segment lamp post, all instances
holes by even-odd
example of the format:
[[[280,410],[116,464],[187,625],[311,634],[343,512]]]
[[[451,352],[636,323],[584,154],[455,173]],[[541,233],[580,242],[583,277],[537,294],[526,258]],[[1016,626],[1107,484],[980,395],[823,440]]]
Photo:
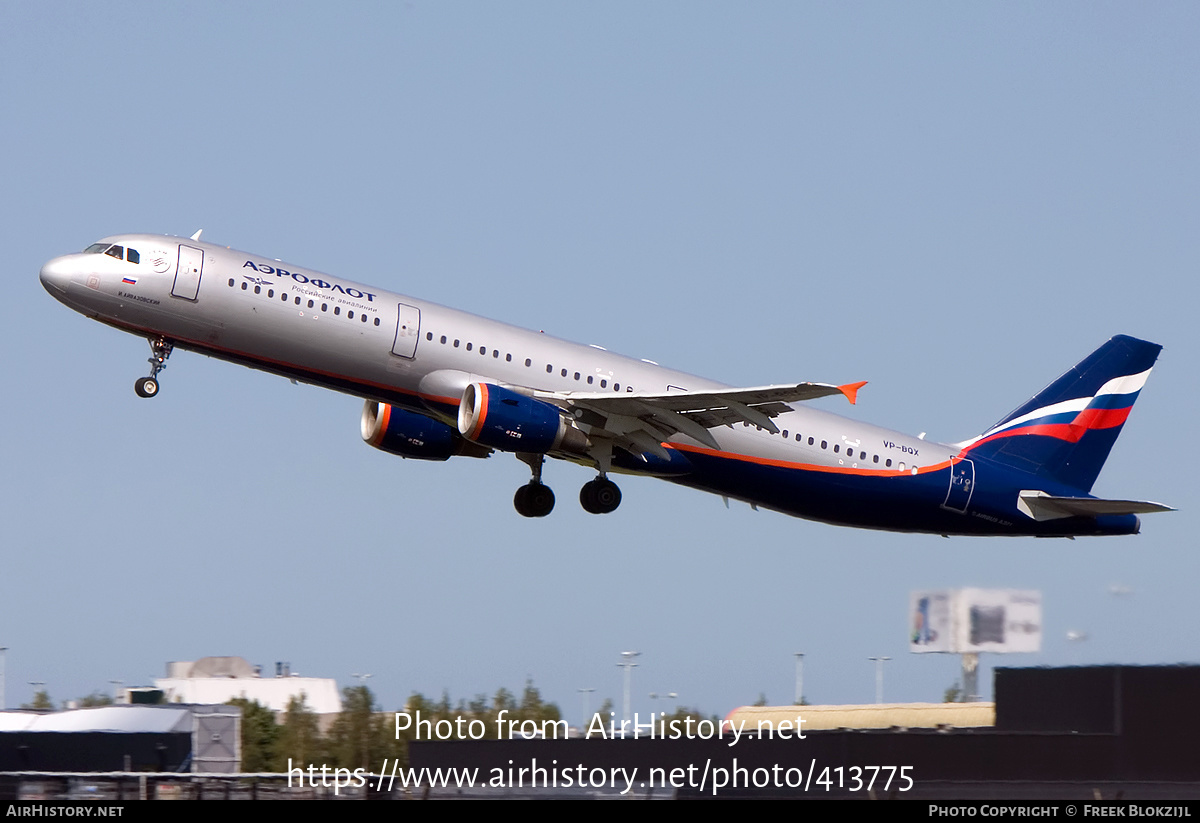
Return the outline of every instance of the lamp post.
[[[669,692],[664,694],[660,694],[652,691],[649,695],[651,700],[656,701],[661,698],[667,700],[674,701],[678,699],[678,694],[674,692]],[[660,717],[665,716],[665,712],[659,712]]]
[[[794,655],[796,660],[795,671],[795,686],[794,705],[801,705],[803,702],[803,663],[804,653],[796,652]]]
[[[576,690],[581,694],[582,712],[582,716],[581,729],[583,729],[583,736],[586,737],[588,729],[590,729],[591,717],[589,712],[590,694],[594,692],[596,688],[580,688]]]
[[[621,653],[623,662],[616,664],[624,669],[623,714],[623,732],[625,727],[631,720],[631,669],[640,665],[633,661],[642,653],[635,651],[626,651]]]
[[[891,659],[889,656],[879,656],[877,657],[869,657],[868,659],[876,664],[876,704],[883,704],[883,664]]]

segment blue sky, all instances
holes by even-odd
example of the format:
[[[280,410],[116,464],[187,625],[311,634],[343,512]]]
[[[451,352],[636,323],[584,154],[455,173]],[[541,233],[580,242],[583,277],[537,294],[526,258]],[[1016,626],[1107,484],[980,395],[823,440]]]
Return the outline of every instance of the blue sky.
[[[466,697],[532,681],[576,720],[581,686],[620,702],[619,652],[640,649],[634,708],[653,710],[646,693],[676,691],[681,703],[719,714],[756,699],[791,700],[794,651],[806,652],[806,694],[814,703],[874,700],[873,655],[889,655],[886,698],[936,701],[957,676],[956,658],[906,652],[908,591],[960,585],[1042,589],[1047,633],[1042,654],[984,658],[987,693],[992,665],[1195,662],[1195,491],[1188,443],[1196,409],[1200,109],[1195,4],[414,3],[68,3],[8,1],[0,39],[2,214],[9,320],[1,326],[7,444],[0,482],[4,553],[0,645],[7,646],[8,705],[28,700],[38,680],[59,700],[161,676],[165,661],[229,654],[347,683],[365,671],[384,708],[398,709],[411,691]],[[621,510],[598,519],[573,504],[588,471],[557,462],[546,469],[560,506],[542,522],[517,517],[510,500],[528,471],[511,456],[424,465],[370,450],[357,435],[361,401],[179,351],[152,403],[132,393],[149,351],[144,342],[74,315],[40,289],[39,265],[111,233],[141,231],[188,235],[202,227],[206,239],[738,384],[871,381],[854,408],[821,400],[836,412],[950,442],[976,435],[1112,335],[1125,332],[1166,346],[1095,493],[1163,501],[1181,511],[1145,518],[1139,537],[1070,541],[964,539],[858,532],[787,518],[647,479],[624,479]]]

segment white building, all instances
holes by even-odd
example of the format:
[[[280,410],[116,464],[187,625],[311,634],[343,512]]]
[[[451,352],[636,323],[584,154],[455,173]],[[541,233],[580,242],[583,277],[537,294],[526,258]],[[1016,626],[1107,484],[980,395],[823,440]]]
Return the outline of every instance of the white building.
[[[261,668],[253,666],[241,657],[206,657],[193,662],[171,662],[167,664],[167,677],[155,680],[155,687],[163,691],[167,703],[222,704],[234,698],[243,698],[257,702],[276,712],[285,712],[292,698],[303,695],[310,710],[319,715],[333,715],[341,712],[342,707],[339,689],[334,679],[293,676],[286,664],[276,664],[276,677],[262,677]]]

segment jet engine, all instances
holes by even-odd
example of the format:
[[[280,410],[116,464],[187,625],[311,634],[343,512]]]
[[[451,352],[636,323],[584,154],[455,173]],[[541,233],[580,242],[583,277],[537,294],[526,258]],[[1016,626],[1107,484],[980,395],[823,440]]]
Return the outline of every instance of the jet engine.
[[[465,439],[451,426],[423,415],[387,404],[367,401],[364,406],[361,422],[361,433],[363,440],[373,447],[403,457],[416,459],[444,461],[455,455],[486,457],[491,451]]]
[[[458,430],[467,440],[504,451],[544,454],[553,451],[586,454],[589,443],[585,434],[567,423],[556,406],[493,384],[474,382],[467,385],[459,406]]]

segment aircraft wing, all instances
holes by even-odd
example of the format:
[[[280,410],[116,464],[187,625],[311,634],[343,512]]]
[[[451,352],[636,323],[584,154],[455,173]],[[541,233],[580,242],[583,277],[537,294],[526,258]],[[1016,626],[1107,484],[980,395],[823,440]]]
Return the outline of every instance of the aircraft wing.
[[[745,388],[730,388],[669,392],[661,394],[623,393],[537,392],[535,396],[565,407],[579,423],[590,428],[589,437],[610,437],[618,445],[636,454],[648,451],[664,458],[668,456],[660,444],[675,434],[686,435],[714,449],[720,448],[708,429],[743,422],[778,433],[772,418],[792,410],[787,404],[840,394],[855,402],[858,391],[865,382],[842,385],[804,383]]]

